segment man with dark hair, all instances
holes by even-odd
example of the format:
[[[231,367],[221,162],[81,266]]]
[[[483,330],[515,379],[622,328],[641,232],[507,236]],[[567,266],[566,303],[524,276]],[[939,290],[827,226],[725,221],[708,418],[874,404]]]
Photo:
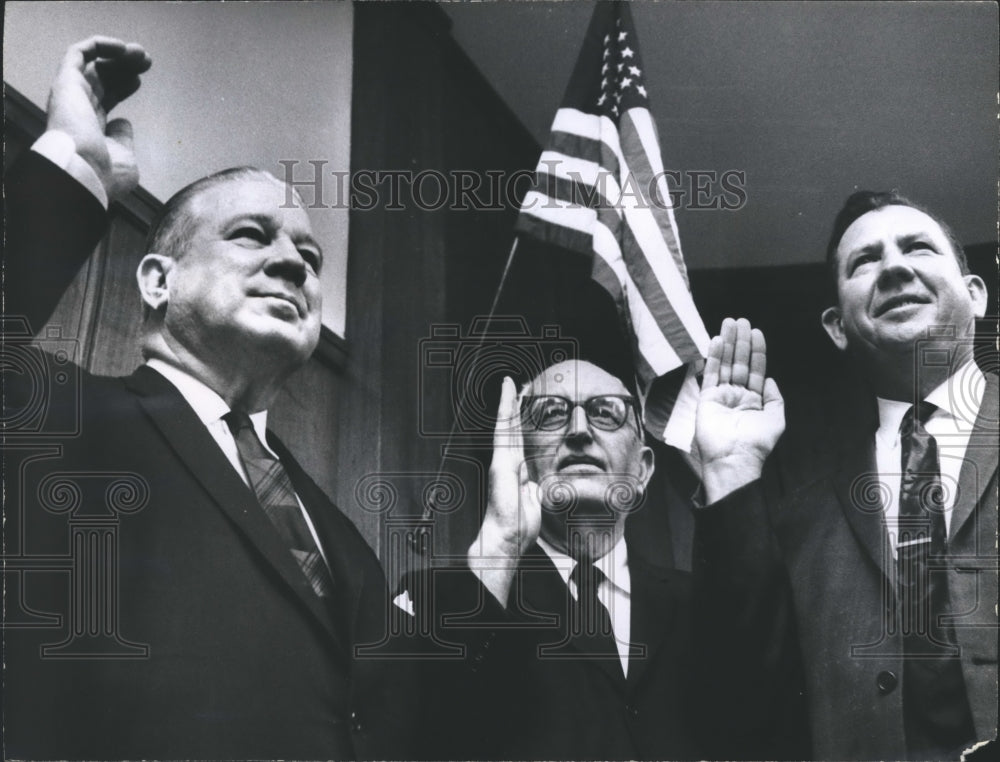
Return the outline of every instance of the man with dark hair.
[[[719,669],[733,688],[716,696],[720,710],[738,719],[741,731],[781,730],[780,701],[802,702],[808,710],[815,759],[957,759],[962,752],[997,735],[997,376],[981,371],[973,357],[975,322],[987,312],[987,290],[981,278],[970,273],[955,239],[939,221],[896,194],[864,192],[852,195],[835,222],[828,255],[836,281],[836,302],[822,313],[822,323],[831,340],[859,370],[878,406],[877,425],[857,428],[845,443],[830,442],[822,475],[775,497],[760,486],[764,462],[784,428],[783,404],[775,386],[762,384],[763,338],[744,321],[727,321],[711,346],[699,408],[696,440],[702,460],[707,505],[696,513],[696,592],[703,602],[699,643],[707,649],[705,663]],[[799,661],[804,678],[799,681],[791,664]]]
[[[267,408],[285,379],[308,359],[319,341],[322,254],[302,205],[291,203],[286,185],[261,170],[237,168],[197,181],[169,201],[136,274],[144,312],[143,365],[127,378],[96,377],[61,361],[64,378],[77,373],[80,385],[51,383],[30,372],[32,352],[12,353],[4,375],[5,433],[30,453],[14,462],[15,445],[5,450],[6,465],[18,468],[16,486],[5,483],[4,756],[27,758],[409,758],[426,755],[414,663],[403,659],[358,658],[357,647],[385,641],[391,606],[383,569],[363,538],[266,428]],[[138,179],[127,122],[105,123],[107,111],[132,93],[152,62],[140,46],[96,36],[70,47],[55,78],[48,108],[48,131],[6,177],[5,338],[17,318],[38,330],[105,230],[107,198],[134,187]],[[18,431],[20,407],[41,399],[48,414],[39,432]]]
[[[890,191],[872,191],[862,190],[851,194],[845,201],[843,206],[836,216],[826,250],[826,261],[830,276],[830,287],[829,298],[832,303],[837,301],[838,271],[837,249],[845,231],[862,215],[891,206],[903,206],[919,211],[935,222],[946,237],[959,267],[961,274],[966,275],[970,273],[964,249],[951,229],[946,222],[926,208],[914,203],[894,190]]]
[[[639,406],[620,379],[588,361],[568,360],[544,369],[517,395],[512,379],[504,379],[495,430],[488,505],[480,531],[468,552],[468,565],[481,582],[486,605],[480,627],[494,609],[494,640],[481,655],[477,688],[469,693],[480,744],[467,751],[492,758],[535,759],[688,759],[703,756],[687,708],[690,602],[689,575],[638,553],[626,519],[641,507],[654,466],[653,451],[644,444]]]

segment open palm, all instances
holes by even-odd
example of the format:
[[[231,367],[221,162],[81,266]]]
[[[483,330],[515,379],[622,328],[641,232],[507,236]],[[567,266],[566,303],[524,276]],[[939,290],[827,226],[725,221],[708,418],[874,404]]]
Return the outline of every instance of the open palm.
[[[727,317],[720,332],[710,343],[698,406],[695,442],[697,456],[701,463],[703,482],[710,502],[759,477],[765,460],[773,449],[784,430],[784,402],[773,379],[766,378],[766,347],[763,334],[744,319],[737,321]]]

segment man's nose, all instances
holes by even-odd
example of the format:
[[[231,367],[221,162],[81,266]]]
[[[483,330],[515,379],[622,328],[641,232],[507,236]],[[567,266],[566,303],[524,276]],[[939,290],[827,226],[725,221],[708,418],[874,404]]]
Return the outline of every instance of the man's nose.
[[[590,437],[591,433],[589,423],[583,406],[577,405],[571,410],[566,436],[570,438]]]
[[[890,287],[901,282],[906,282],[914,278],[914,272],[909,258],[898,247],[892,246],[884,251],[881,259],[878,283],[880,288]]]
[[[301,254],[291,239],[286,236],[279,236],[274,241],[271,254],[265,266],[265,271],[269,276],[282,278],[291,282],[297,287],[301,287],[304,283],[307,275],[306,265]]]

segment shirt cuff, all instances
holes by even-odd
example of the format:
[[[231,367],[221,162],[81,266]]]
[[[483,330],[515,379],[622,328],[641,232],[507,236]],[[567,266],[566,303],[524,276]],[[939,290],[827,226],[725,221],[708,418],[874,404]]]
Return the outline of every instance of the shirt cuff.
[[[107,209],[109,204],[107,193],[98,175],[91,165],[77,153],[75,142],[69,134],[56,130],[46,131],[33,145],[31,149],[62,169],[85,188]]]

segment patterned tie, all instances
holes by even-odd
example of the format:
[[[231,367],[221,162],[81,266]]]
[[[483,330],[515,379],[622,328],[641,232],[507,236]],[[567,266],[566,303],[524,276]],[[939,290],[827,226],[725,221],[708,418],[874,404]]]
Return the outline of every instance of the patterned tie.
[[[904,730],[912,758],[933,759],[957,758],[960,750],[971,743],[975,732],[953,627],[947,620],[949,606],[946,573],[946,530],[944,516],[944,496],[940,476],[936,441],[924,428],[935,408],[933,404],[924,402],[908,411],[901,424],[901,480],[897,564],[902,621]]]
[[[932,574],[932,569],[938,567],[943,558],[946,542],[943,493],[940,477],[936,440],[926,431],[924,425],[936,408],[932,403],[923,402],[908,411],[901,423],[901,478],[897,556],[897,566],[903,617],[902,631],[905,638],[916,637],[922,640],[933,639],[935,617],[940,613],[939,600],[943,584],[940,573]]]
[[[251,484],[261,506],[276,528],[315,592],[321,598],[331,597],[333,590],[333,579],[307,525],[287,473],[279,461],[262,445],[247,414],[243,412],[233,410],[223,416],[234,437],[238,450]]]
[[[596,658],[609,658],[620,659],[609,613],[598,597],[598,592],[601,582],[607,578],[602,571],[588,561],[581,561],[576,564],[569,577],[577,586],[577,600],[571,608],[570,628],[572,634],[576,639],[584,654]]]

